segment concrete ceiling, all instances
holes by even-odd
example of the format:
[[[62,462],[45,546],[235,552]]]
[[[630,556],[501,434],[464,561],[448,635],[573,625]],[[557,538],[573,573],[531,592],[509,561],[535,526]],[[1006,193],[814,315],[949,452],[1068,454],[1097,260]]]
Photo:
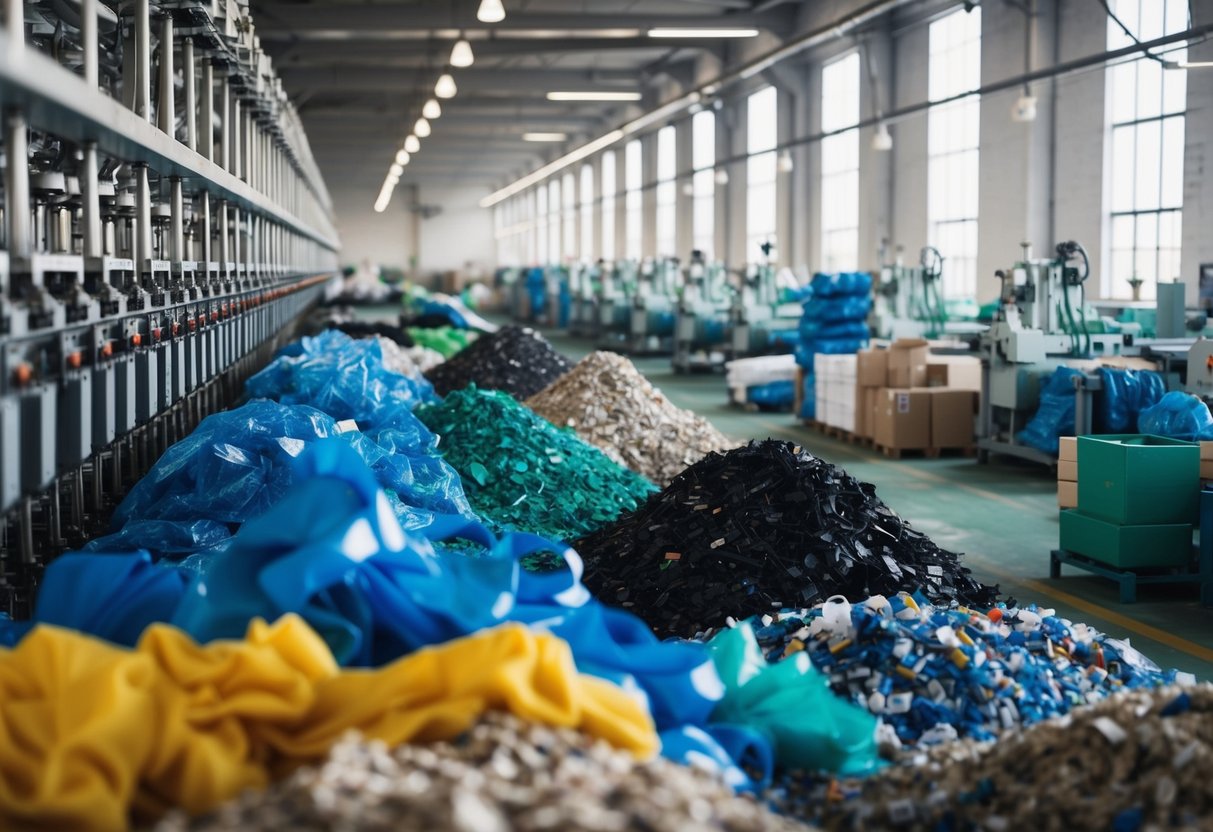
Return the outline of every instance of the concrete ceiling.
[[[729,45],[722,39],[655,40],[646,34],[653,27],[693,28],[750,27],[772,33],[789,32],[803,0],[504,0],[506,19],[490,26],[475,20],[479,0],[314,0],[310,2],[251,0],[255,29],[300,111],[316,158],[331,187],[366,186],[369,204],[441,72],[460,33],[466,33],[476,58],[473,67],[450,70],[460,90],[454,98],[441,102],[443,113],[405,170],[403,182],[439,181],[491,187],[547,161],[561,146],[522,142],[523,132],[560,132],[568,135],[570,144],[601,134],[621,120],[630,105],[595,102],[550,102],[545,93],[558,90],[639,92],[643,107],[655,101],[656,85],[669,78],[687,78],[695,59],[706,51],[724,57]]]

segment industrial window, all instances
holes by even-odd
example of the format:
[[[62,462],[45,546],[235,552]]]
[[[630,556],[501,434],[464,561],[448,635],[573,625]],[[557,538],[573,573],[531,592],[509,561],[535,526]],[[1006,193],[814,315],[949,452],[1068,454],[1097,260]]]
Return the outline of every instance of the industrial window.
[[[616,255],[616,235],[615,230],[616,208],[615,198],[616,190],[616,151],[608,151],[603,154],[601,166],[602,186],[602,230],[601,251],[602,259],[613,260]]]
[[[824,66],[822,72],[822,132],[846,131],[824,137],[821,147],[821,269],[828,272],[856,270],[859,266],[858,237],[859,215],[858,203],[859,183],[859,130],[854,126],[859,122],[860,58],[856,51]]]
[[[549,197],[548,201],[549,209],[548,217],[549,245],[547,252],[547,263],[554,264],[561,261],[561,186],[559,180],[553,179],[548,184]]]
[[[928,115],[928,209],[929,239],[947,259],[942,288],[945,296],[956,298],[976,297],[977,283],[979,135],[980,98],[972,95],[953,102],[932,107]],[[931,101],[940,101],[980,87],[981,9],[976,8],[971,11],[957,10],[933,22],[929,30],[929,97]]]
[[[574,173],[568,172],[562,178],[561,186],[562,206],[562,253],[564,257],[570,259],[576,256],[577,243],[576,214],[576,194]]]
[[[536,212],[535,216],[536,238],[536,247],[534,265],[542,265],[548,255],[548,249],[549,228],[547,219],[548,209],[548,192],[546,187],[541,184],[536,189]]]
[[[1154,300],[1156,283],[1180,277],[1186,94],[1186,70],[1164,69],[1158,61],[1142,57],[1109,67],[1106,99],[1110,149],[1109,188],[1104,192],[1109,215],[1110,267],[1104,271],[1103,295],[1118,298],[1131,298],[1133,277],[1142,281],[1141,298]],[[1142,42],[1185,30],[1189,24],[1187,0],[1114,0],[1110,5],[1117,18]],[[1107,35],[1109,50],[1132,45],[1132,39],[1109,17]],[[1167,53],[1168,61],[1186,61],[1186,47]]]
[[[581,202],[580,217],[581,259],[588,261],[595,257],[593,210],[594,198],[594,178],[592,165],[587,164],[582,166],[580,173],[580,198]]]
[[[676,128],[671,125],[658,130],[656,156],[657,169],[656,202],[656,256],[672,257],[677,255],[676,226],[676,208],[677,194],[676,173]]]
[[[775,147],[777,143],[777,95],[774,87],[767,87],[749,96],[747,104],[747,172],[746,249],[744,255],[745,262],[757,262],[761,257],[761,244],[766,242],[776,243],[776,176],[777,168]]]
[[[639,260],[642,255],[643,221],[642,187],[643,177],[643,154],[641,142],[636,139],[625,145],[625,168],[624,172],[625,198],[625,257]]]
[[[715,207],[714,203],[715,173],[713,168],[716,161],[715,142],[716,122],[714,112],[705,109],[692,117],[692,166],[695,171],[692,175],[693,207],[692,223],[693,239],[693,248],[702,252],[706,258],[710,258],[714,248]]]

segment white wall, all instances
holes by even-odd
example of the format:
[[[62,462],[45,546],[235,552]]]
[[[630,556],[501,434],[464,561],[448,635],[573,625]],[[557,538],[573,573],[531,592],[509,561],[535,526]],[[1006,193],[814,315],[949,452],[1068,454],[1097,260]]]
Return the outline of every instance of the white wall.
[[[484,195],[483,188],[469,187],[439,189],[422,185],[419,194],[420,205],[440,206],[442,210],[437,216],[420,219],[419,270],[421,274],[463,269],[468,262],[491,270],[495,265],[495,248],[493,215],[490,210],[480,208],[478,202]]]
[[[356,265],[367,259],[378,265],[407,269],[411,258],[417,251],[417,236],[414,215],[406,209],[411,197],[408,187],[398,187],[387,210],[382,215],[373,211],[373,201],[377,192],[375,188],[342,188],[340,182],[329,182],[341,245],[340,262],[344,265]]]

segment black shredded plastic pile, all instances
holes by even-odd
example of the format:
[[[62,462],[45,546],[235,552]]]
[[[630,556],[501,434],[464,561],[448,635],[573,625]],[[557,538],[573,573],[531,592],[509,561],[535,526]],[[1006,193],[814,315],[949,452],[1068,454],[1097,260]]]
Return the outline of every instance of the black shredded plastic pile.
[[[328,328],[336,329],[355,339],[382,336],[393,341],[398,345],[404,347],[410,347],[414,345],[413,339],[401,327],[385,322],[351,321],[339,322],[331,322],[327,323]]]
[[[482,389],[501,390],[521,401],[539,392],[571,369],[573,365],[567,358],[555,350],[541,334],[528,327],[509,326],[482,337],[447,361],[426,373],[438,393],[443,396],[474,383]]]
[[[941,549],[876,498],[875,487],[787,442],[767,440],[703,458],[635,511],[573,543],[586,563],[585,584],[603,602],[623,606],[643,618],[659,635],[689,637],[724,624],[727,616],[739,618],[814,604],[839,593],[856,602],[872,595],[919,590],[934,603],[959,602],[979,609],[992,606],[998,589],[977,582],[955,554]]]

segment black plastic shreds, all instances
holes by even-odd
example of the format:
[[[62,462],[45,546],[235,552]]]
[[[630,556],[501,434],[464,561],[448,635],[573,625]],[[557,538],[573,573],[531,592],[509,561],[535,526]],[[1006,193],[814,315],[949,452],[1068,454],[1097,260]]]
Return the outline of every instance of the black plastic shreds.
[[[441,396],[475,383],[481,389],[502,390],[521,401],[539,392],[571,369],[572,362],[555,350],[547,340],[535,330],[525,327],[509,326],[482,337],[444,363],[430,370],[426,375]]]
[[[413,339],[402,328],[386,322],[352,321],[335,322],[331,321],[326,324],[328,328],[336,329],[356,339],[380,336],[390,339],[400,346],[405,347],[410,347],[414,345]]]
[[[585,584],[601,601],[625,607],[641,617],[660,635],[690,637],[735,618],[812,605],[839,593],[856,602],[872,595],[919,590],[934,603],[958,602],[981,609],[994,605],[998,590],[974,579],[955,554],[941,549],[876,498],[875,487],[789,443],[766,439],[722,454],[711,453],[679,475],[668,487],[617,522],[574,542],[586,565]]]

